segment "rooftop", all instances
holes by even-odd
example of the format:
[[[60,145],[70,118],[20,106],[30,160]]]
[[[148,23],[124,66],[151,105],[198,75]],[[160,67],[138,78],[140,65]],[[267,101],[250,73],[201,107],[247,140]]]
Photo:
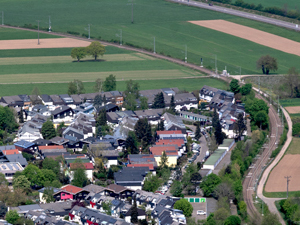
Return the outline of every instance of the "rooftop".
[[[83,191],[83,189],[72,185],[71,184],[67,184],[69,185],[66,185],[62,187],[61,188],[62,191],[66,191],[72,194],[76,194],[82,191]]]
[[[214,151],[214,152],[207,160],[204,164],[205,165],[215,165],[215,164],[220,158],[224,153],[227,150],[225,149],[218,149]]]

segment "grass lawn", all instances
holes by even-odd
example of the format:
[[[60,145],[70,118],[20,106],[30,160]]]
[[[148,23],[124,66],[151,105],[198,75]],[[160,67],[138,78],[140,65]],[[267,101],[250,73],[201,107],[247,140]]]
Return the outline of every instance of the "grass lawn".
[[[28,31],[14,29],[8,28],[0,28],[0,40],[4,40],[21,39],[36,39],[38,38],[38,34],[36,32],[32,32]],[[40,33],[40,36],[39,36],[41,39],[46,38],[61,38],[60,36],[52,35],[48,34]]]
[[[285,192],[267,192],[263,191],[265,192],[263,193],[265,197],[270,198],[286,198],[287,193]],[[293,197],[297,195],[297,197],[300,193],[300,191],[289,191],[289,197]]]
[[[300,6],[300,2],[297,0],[263,0],[265,1],[257,0],[245,0],[243,1],[251,4],[252,3],[256,5],[261,4],[265,7],[270,7],[275,6],[280,8],[284,8],[283,7],[286,3],[289,10],[299,8]]]
[[[155,36],[156,51],[177,58],[184,59],[184,53],[185,45],[187,45],[187,53],[188,61],[196,64],[200,64],[200,59],[203,58],[204,67],[215,68],[215,54],[217,57],[217,67],[221,72],[227,65],[227,70],[232,74],[239,74],[239,67],[242,66],[242,74],[248,74],[261,73],[255,68],[256,62],[261,55],[269,54],[276,58],[279,64],[279,68],[278,73],[285,73],[290,67],[295,66],[300,70],[299,57],[268,48],[243,39],[188,23],[189,20],[200,20],[223,19],[242,24],[300,41],[298,33],[281,28],[252,21],[233,16],[207,10],[175,4],[162,0],[139,0],[135,1],[134,10],[134,24],[131,23],[131,6],[122,0],[105,0],[101,1],[91,0],[87,2],[79,0],[73,0],[71,5],[67,0],[42,1],[34,0],[29,1],[13,0],[4,0],[1,5],[5,13],[5,23],[21,26],[25,24],[36,24],[36,20],[40,18],[42,27],[47,27],[48,15],[51,15],[52,30],[62,32],[73,31],[87,34],[86,28],[91,22],[91,36],[107,40],[120,40],[116,35],[122,28],[123,42],[146,48],[153,48],[153,41]]]
[[[280,100],[280,104],[284,107],[291,106],[300,106],[300,98],[288,98],[290,99],[286,99]]]
[[[181,90],[191,91],[195,90],[199,90],[205,85],[206,85],[221,89],[227,89],[227,84],[220,80],[212,78],[200,78],[198,79],[174,79],[166,80],[168,79],[162,80],[139,80],[140,90],[155,89],[162,88],[177,87]],[[6,84],[0,85],[0,96],[4,96],[24,94],[30,94],[35,87],[39,88],[42,94],[63,94],[67,93],[68,87],[68,83],[31,83],[27,84]],[[90,93],[94,92],[93,88],[95,84],[94,82],[84,82],[86,93]],[[126,89],[126,81],[117,81],[117,90],[122,91]]]
[[[293,137],[292,141],[287,150],[285,154],[300,154],[300,147],[299,149],[300,143],[300,138],[297,138]]]

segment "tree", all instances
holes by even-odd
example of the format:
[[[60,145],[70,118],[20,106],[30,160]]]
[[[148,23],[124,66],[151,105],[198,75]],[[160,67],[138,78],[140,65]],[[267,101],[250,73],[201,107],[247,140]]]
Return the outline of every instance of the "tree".
[[[227,218],[226,219],[224,223],[224,225],[239,225],[241,224],[241,220],[238,216],[232,215]]]
[[[112,203],[109,201],[105,202],[102,203],[102,207],[104,211],[107,215],[111,215],[111,213],[112,209],[111,211]]]
[[[182,184],[180,181],[176,180],[175,180],[172,185],[170,189],[170,193],[174,196],[176,197],[180,197],[182,194],[183,189]]]
[[[147,118],[140,118],[135,125],[134,130],[135,128],[135,134],[137,138],[138,141],[141,141],[143,146],[145,147],[149,144],[151,143],[152,137],[151,126],[148,122]]]
[[[176,107],[175,102],[173,94],[171,97],[170,104],[170,109],[173,113],[174,114],[176,112],[175,107]]]
[[[245,202],[244,201],[240,201],[238,204],[238,208],[240,212],[241,217],[244,219],[247,217],[247,206]]]
[[[216,107],[214,107],[213,117],[212,120],[212,124],[213,128],[215,128],[216,130],[217,124],[218,122],[219,124],[219,116],[216,110]]]
[[[219,145],[223,143],[224,137],[222,130],[222,128],[220,123],[219,120],[215,129],[215,133],[213,134],[215,134],[216,144],[217,144]]]
[[[244,84],[246,85],[242,86],[240,90],[241,90],[241,94],[243,95],[247,95],[251,92],[252,88],[252,84],[248,83],[249,84]]]
[[[155,176],[151,174],[147,175],[147,180],[146,178],[143,186],[143,190],[150,192],[155,192],[161,184],[161,183],[157,175]]]
[[[56,180],[57,176],[56,178],[57,175],[51,170],[47,169],[42,169],[41,172],[43,173],[45,180],[45,181],[54,182],[52,181]]]
[[[112,169],[110,167],[107,174],[107,179],[114,179],[114,173]]]
[[[31,185],[29,181],[26,177],[27,176],[22,175],[20,176],[19,176],[15,178],[13,178],[13,188],[15,189],[19,188],[23,190],[27,193],[31,190],[30,184]]]
[[[193,184],[195,184],[200,183],[200,182],[202,178],[203,177],[199,174],[201,173],[196,172],[192,174],[190,178],[190,182]]]
[[[137,208],[136,197],[134,197],[132,209],[131,207],[131,223],[137,223],[138,221],[138,212]]]
[[[295,69],[297,68],[293,67],[288,70],[288,75],[287,73],[284,77],[284,82],[287,84],[290,97],[293,98],[295,93],[298,89],[299,83],[300,82],[299,77],[299,72]]]
[[[38,97],[42,94],[41,93],[38,87],[34,87],[34,89],[32,90],[30,98],[31,98],[31,101],[33,105],[40,104],[42,103],[41,99]]]
[[[30,219],[26,219],[25,217],[21,217],[13,224],[16,225],[34,225],[34,222]]]
[[[217,175],[212,173],[205,177],[203,179],[200,185],[200,187],[202,190],[205,196],[209,196],[213,193],[216,188],[221,182],[221,178]]]
[[[105,108],[100,111],[96,120],[96,127],[101,126],[106,126],[107,124],[107,117],[106,110]]]
[[[264,111],[258,111],[260,112],[256,113],[254,119],[256,124],[260,126],[260,128],[261,130],[263,126],[264,127],[267,125],[268,121],[268,116],[266,112]]]
[[[165,105],[164,96],[162,92],[161,92],[157,94],[156,93],[154,100],[154,104],[153,102],[152,108],[156,109],[159,108],[165,108]]]
[[[104,83],[102,79],[100,78],[98,78],[95,82],[94,91],[100,93],[102,92],[103,88],[103,83]]]
[[[195,139],[198,140],[201,138],[201,134],[200,127],[199,123],[197,123],[195,135]]]
[[[130,93],[131,94],[127,94],[125,98],[125,100],[123,106],[124,107],[128,110],[135,111],[137,107],[137,103],[136,100],[135,95]]]
[[[4,174],[0,173],[0,185],[8,185],[8,181],[6,179]]]
[[[110,76],[109,74],[108,78],[107,76],[103,84],[103,88],[105,92],[112,91],[116,90],[116,78],[115,76],[111,74]]]
[[[95,96],[93,105],[94,105],[95,108],[98,109],[102,106],[103,102],[103,98],[102,95],[99,94]]]
[[[246,127],[242,113],[239,113],[237,120],[237,121],[234,122],[233,129],[236,134],[237,134],[238,138],[238,140],[241,140],[241,137],[243,133],[247,128]]]
[[[71,52],[71,56],[73,59],[77,59],[78,62],[87,55],[87,52],[85,47],[76,47],[78,48],[73,48]]]
[[[230,83],[230,90],[235,94],[239,92],[240,90],[239,81],[236,79],[232,79],[232,81]]]
[[[55,173],[54,174],[58,175],[60,171],[60,166],[58,161],[48,157],[47,157],[43,160],[42,164],[42,168],[44,169],[51,170]]]
[[[231,199],[233,200],[235,196],[234,197],[234,192],[232,186],[232,184],[228,182],[223,182],[221,183],[215,188],[214,193],[213,193],[215,197],[219,199],[225,197],[229,198],[227,199]]]
[[[5,218],[5,219],[8,223],[15,224],[15,223],[20,217],[17,211],[15,210],[11,210],[7,212]]]
[[[85,89],[82,81],[75,79],[74,80],[74,81],[69,82],[68,90],[68,94],[70,95],[75,94],[81,94],[85,93]]]
[[[266,56],[261,56],[259,60],[256,63],[257,69],[262,69],[263,74],[269,74],[269,71],[274,71],[278,70],[278,66],[276,58],[274,58],[268,55],[264,55]]]
[[[88,179],[86,174],[85,169],[81,168],[77,168],[74,173],[74,179],[72,180],[72,184],[75,186],[79,187],[83,187],[87,185]]]
[[[21,108],[19,114],[19,123],[24,123],[24,113],[22,107]]]
[[[50,203],[55,201],[55,199],[53,195],[54,193],[54,188],[49,186],[48,186],[46,187],[45,187],[43,195],[43,199],[47,202],[45,203]]]
[[[183,211],[183,213],[186,217],[190,217],[191,216],[193,211],[193,207],[192,207],[191,203],[187,202],[189,201],[185,199],[181,199],[177,201],[176,201],[174,205],[174,209],[178,209]]]
[[[277,215],[272,213],[268,213],[268,214],[264,216],[262,221],[261,225],[279,225],[282,223],[279,220]]]
[[[142,97],[140,97],[140,103],[141,101],[140,107],[143,111],[144,110],[148,109],[148,98],[144,96]]]
[[[90,45],[86,47],[86,51],[88,55],[92,55],[95,59],[96,62],[97,58],[97,57],[101,55],[102,57],[105,52],[105,47],[99,42],[95,41],[90,44]]]
[[[56,131],[55,129],[52,121],[49,120],[45,122],[42,126],[41,132],[43,137],[43,138],[48,140],[56,136]]]
[[[137,81],[133,81],[131,78],[129,81],[126,81],[126,90],[124,92],[125,96],[130,95],[128,94],[133,94],[135,99],[139,99],[140,96],[139,91],[139,87],[140,87],[138,82]]]
[[[165,151],[163,151],[161,156],[160,159],[160,167],[163,168],[168,167],[168,156],[167,156]]]
[[[65,124],[64,122],[61,122],[57,127],[56,131],[58,136],[62,137],[63,132],[63,128],[67,126]]]
[[[0,202],[0,218],[4,218],[7,212],[7,208],[4,202]]]
[[[226,218],[230,215],[229,211],[225,208],[222,207],[220,208],[216,211],[214,213],[214,219],[218,222],[222,222],[219,224],[223,224]]]
[[[31,184],[31,186],[43,186],[45,181],[45,179],[44,175],[40,169],[36,166],[32,164],[29,164],[23,171],[23,173],[29,181]]]
[[[137,144],[136,137],[134,132],[130,131],[128,134],[128,135],[125,142],[125,147],[128,152],[128,153],[133,154],[138,154],[139,152],[137,148]]]

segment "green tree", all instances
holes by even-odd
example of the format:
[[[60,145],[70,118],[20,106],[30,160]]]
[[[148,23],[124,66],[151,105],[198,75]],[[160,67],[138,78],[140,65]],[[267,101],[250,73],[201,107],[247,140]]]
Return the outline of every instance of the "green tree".
[[[174,181],[170,189],[170,193],[174,196],[176,197],[180,197],[182,196],[183,186],[181,182],[177,180],[174,180]]]
[[[238,216],[232,215],[227,218],[226,219],[224,223],[224,225],[239,225],[241,224],[241,220]]]
[[[137,142],[136,137],[134,132],[130,131],[128,134],[128,135],[126,139],[125,144],[126,150],[129,152],[127,153],[134,154],[138,154],[139,152],[137,148]]]
[[[128,94],[133,94],[133,95],[135,99],[139,99],[140,95],[139,93],[139,89],[140,87],[138,82],[137,81],[133,81],[131,78],[129,81],[126,81],[126,90],[124,92],[125,96],[130,95]]]
[[[259,125],[260,129],[262,129],[262,128],[267,126],[268,120],[268,116],[266,112],[264,111],[258,111],[260,112],[256,113],[254,119],[256,124]]]
[[[56,180],[57,176],[52,170],[46,169],[42,169],[41,171],[44,176],[45,180],[45,181],[54,182],[52,181]]]
[[[29,164],[23,171],[23,173],[29,181],[31,184],[31,186],[43,186],[45,181],[45,179],[44,175],[40,169],[36,166],[32,164]]]
[[[177,201],[176,201],[174,205],[174,209],[178,209],[183,211],[183,213],[186,217],[190,217],[191,216],[193,211],[193,207],[192,207],[191,203],[187,202],[189,201],[185,199],[181,199]]]
[[[244,114],[240,113],[238,115],[237,121],[234,122],[233,129],[237,136],[238,136],[238,140],[241,140],[241,137],[244,131],[247,129],[244,121],[243,115]]]
[[[216,144],[217,144],[219,145],[223,143],[224,137],[222,130],[222,128],[220,123],[219,120],[215,129],[215,133],[213,134],[215,134]]]
[[[153,102],[152,108],[156,109],[159,108],[165,108],[165,105],[164,96],[162,92],[161,92],[157,94],[156,93],[154,100],[154,104]]]
[[[45,203],[50,203],[55,201],[55,199],[53,195],[54,193],[54,188],[49,186],[48,186],[46,187],[45,187],[43,195],[43,199],[47,202]]]
[[[163,151],[161,156],[160,159],[160,166],[161,168],[165,168],[168,167],[168,158],[165,151]]]
[[[34,225],[34,222],[30,219],[26,219],[25,217],[21,217],[13,224],[16,225]]]
[[[103,98],[102,95],[99,94],[95,96],[94,103],[93,104],[96,109],[98,109],[102,106],[103,102]]]
[[[193,185],[194,184],[200,183],[200,182],[202,178],[202,177],[199,172],[197,172],[193,173],[190,177],[190,181]]]
[[[86,174],[85,169],[81,168],[77,168],[74,172],[74,179],[72,180],[72,184],[75,186],[79,187],[83,187],[87,185],[88,181],[87,175]]]
[[[148,122],[147,118],[140,118],[135,125],[134,130],[135,128],[135,134],[137,138],[137,140],[141,142],[143,146],[144,147],[145,147],[151,143],[152,137],[151,125]]]
[[[278,70],[278,66],[276,58],[274,58],[268,55],[264,55],[266,56],[261,56],[259,60],[256,63],[257,69],[262,69],[263,74],[267,74],[268,75],[270,71],[274,71]]]
[[[5,218],[8,223],[15,224],[15,223],[20,217],[17,211],[15,210],[11,210],[7,212]]]
[[[249,84],[244,84],[246,85],[242,86],[240,90],[241,90],[241,94],[243,95],[247,95],[251,92],[252,88],[252,84],[248,83]]]
[[[34,87],[34,89],[32,90],[30,98],[33,105],[40,104],[42,104],[42,102],[40,98],[38,97],[42,94],[41,93],[38,87]]]
[[[299,83],[300,81],[299,76],[299,72],[295,69],[297,68],[293,67],[289,69],[287,74],[284,77],[284,82],[287,86],[288,87],[289,97],[293,98],[295,94],[297,94],[297,90],[299,93]],[[297,97],[299,96],[295,96]]]
[[[217,123],[219,123],[219,116],[216,110],[216,107],[214,107],[214,109],[212,121],[212,125],[215,130],[217,126]]]
[[[8,181],[6,179],[4,174],[0,173],[0,185],[8,185]]]
[[[41,132],[43,137],[43,138],[48,140],[56,136],[56,131],[55,129],[52,121],[49,120],[45,122],[42,126]]]
[[[56,173],[57,177],[60,171],[60,166],[58,161],[48,157],[44,159],[42,163],[42,167],[43,169],[52,170],[54,173],[55,175]]]
[[[15,189],[19,188],[23,190],[27,193],[31,190],[30,183],[28,179],[27,180],[26,176],[22,175],[15,178],[14,176],[13,181],[13,185],[14,189]]]
[[[201,138],[201,134],[200,127],[199,123],[197,123],[195,135],[195,139],[198,140]]]
[[[85,90],[83,82],[79,80],[75,79],[74,80],[74,81],[69,82],[68,90],[68,94],[70,95],[75,94],[81,94],[85,93]]]
[[[105,214],[110,215],[111,215],[111,213],[112,209],[111,211],[112,203],[109,201],[105,202],[103,202],[102,205],[103,211],[104,209]]]
[[[107,76],[103,84],[103,88],[105,92],[112,91],[116,90],[116,78],[115,76],[111,74],[110,76],[109,74],[108,78]]]
[[[85,47],[76,47],[78,48],[73,48],[71,52],[71,56],[73,59],[77,59],[78,62],[87,55],[87,52]]]
[[[267,213],[269,214],[266,214],[263,218],[261,225],[281,225],[281,221],[280,223],[278,216],[277,215],[272,213]]]
[[[216,188],[221,182],[221,178],[217,175],[212,173],[205,177],[203,179],[200,185],[200,187],[202,190],[204,194],[204,196],[208,196],[212,195],[212,194]]]
[[[57,127],[56,131],[58,136],[62,137],[63,132],[63,128],[67,126],[65,124],[64,122],[61,122]]]
[[[240,201],[238,204],[238,209],[242,218],[245,219],[247,216],[247,206],[245,202],[244,201]]]
[[[151,174],[149,174],[146,178],[146,179],[143,186],[143,190],[150,192],[155,192],[161,184],[161,183],[157,175],[155,176]]]
[[[140,97],[140,101],[141,103],[140,107],[143,111],[144,110],[148,109],[148,98],[144,96],[142,97]]]
[[[236,79],[232,79],[232,81],[230,83],[230,88],[231,92],[233,92],[235,94],[239,92],[240,90],[239,81]]]
[[[99,79],[96,79],[94,89],[95,92],[101,93],[103,90],[103,83],[104,83],[102,79],[101,78],[97,78]]]
[[[123,106],[124,107],[128,110],[135,111],[137,107],[137,102],[134,94],[129,93],[129,94],[126,95],[125,100]]]
[[[21,108],[19,114],[19,123],[24,123],[24,113],[22,107]]]
[[[103,55],[105,52],[105,48],[100,42],[96,41],[92,42],[87,48],[86,46],[86,51],[88,55],[92,55],[95,59],[96,62],[98,56],[103,56]]]
[[[99,126],[106,126],[107,124],[107,116],[105,108],[100,111],[96,120],[96,124],[97,128]]]
[[[131,209],[131,223],[137,223],[138,221],[138,213],[136,199],[134,196],[134,200],[133,205]]]
[[[114,179],[114,173],[112,169],[110,167],[107,174],[107,179]]]
[[[173,94],[171,97],[170,104],[170,110],[173,114],[176,113],[175,106],[176,108],[175,102]]]
[[[0,218],[4,218],[7,212],[7,208],[4,202],[0,202]]]

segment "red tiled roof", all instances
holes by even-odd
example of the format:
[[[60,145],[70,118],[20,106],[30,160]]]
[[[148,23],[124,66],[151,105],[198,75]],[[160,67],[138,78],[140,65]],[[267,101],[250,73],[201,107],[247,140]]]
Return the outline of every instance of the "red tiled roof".
[[[93,170],[94,168],[93,164],[91,163],[70,163],[70,169],[76,169],[81,165],[83,165],[84,166],[86,170]]]
[[[127,167],[149,167],[149,170],[154,170],[154,168],[153,164],[127,164]]]
[[[4,150],[2,151],[4,155],[20,154],[18,150],[16,149],[12,149],[10,150]]]
[[[157,150],[152,150],[152,151],[151,153],[156,156],[161,156],[164,151],[165,151],[167,156],[178,156],[178,151],[176,150],[170,150],[156,149]]]
[[[165,139],[163,140],[158,140],[160,141],[156,142],[156,145],[178,145],[176,146],[180,147],[184,145],[184,140],[182,139]]]
[[[182,131],[180,130],[170,130],[168,131],[157,131],[157,135],[166,134],[182,134]]]
[[[158,150],[164,150],[162,151],[171,150],[177,150],[175,146],[176,145],[166,145],[164,146],[156,146],[150,147],[150,152]]]
[[[54,145],[52,146],[39,146],[39,150],[54,149],[63,149],[65,148],[61,145]]]
[[[83,191],[83,189],[69,184],[70,185],[66,185],[62,187],[61,186],[61,190],[68,192],[74,195],[75,194],[79,193],[79,192]]]

